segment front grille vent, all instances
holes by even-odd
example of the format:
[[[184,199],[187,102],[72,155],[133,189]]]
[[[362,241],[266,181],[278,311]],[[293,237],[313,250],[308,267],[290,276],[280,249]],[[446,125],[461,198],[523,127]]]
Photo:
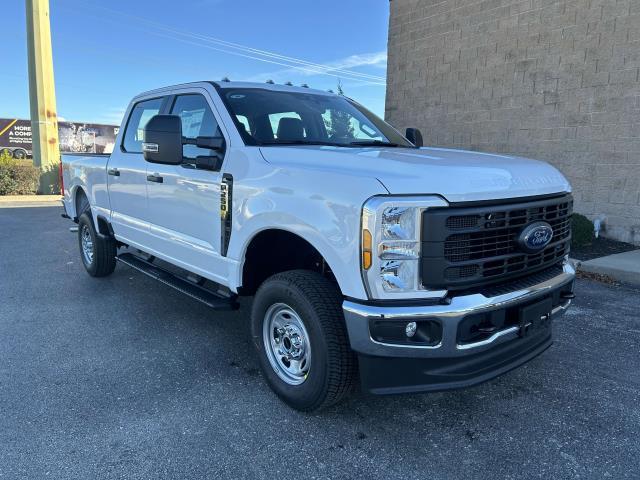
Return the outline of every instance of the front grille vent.
[[[464,278],[472,277],[477,274],[478,269],[478,265],[464,265],[466,266],[454,267],[450,267],[446,269],[445,275],[448,280],[452,280]]]
[[[571,235],[571,218],[573,203],[570,195],[550,199],[507,205],[472,207],[426,210],[423,215],[422,256],[422,273],[423,285],[428,288],[467,288],[472,285],[480,286],[518,276],[549,267],[559,262],[568,254]],[[518,244],[518,237],[526,226],[539,221],[547,222],[553,228],[553,235],[549,244],[541,252],[525,253]]]
[[[450,230],[454,230],[465,229],[474,227],[479,223],[480,217],[476,215],[468,215],[464,216],[452,216],[448,218],[446,222],[447,226]]]

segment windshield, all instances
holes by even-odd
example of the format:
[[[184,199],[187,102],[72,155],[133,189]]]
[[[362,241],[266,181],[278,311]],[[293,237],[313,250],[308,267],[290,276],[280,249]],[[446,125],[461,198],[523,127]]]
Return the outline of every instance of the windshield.
[[[414,147],[392,127],[358,104],[343,96],[271,90],[256,88],[226,88],[220,89],[222,97],[246,144],[251,145],[286,145],[297,144],[330,145],[349,147],[375,146]]]

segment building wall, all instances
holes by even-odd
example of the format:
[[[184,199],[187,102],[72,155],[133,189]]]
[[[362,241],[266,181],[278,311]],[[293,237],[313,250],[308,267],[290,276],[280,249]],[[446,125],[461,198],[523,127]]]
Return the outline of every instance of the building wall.
[[[386,118],[397,127],[417,126],[421,129],[427,144],[493,152],[503,152],[547,160],[559,168],[573,183],[576,211],[592,217],[606,215],[604,235],[640,245],[640,0],[391,0]]]

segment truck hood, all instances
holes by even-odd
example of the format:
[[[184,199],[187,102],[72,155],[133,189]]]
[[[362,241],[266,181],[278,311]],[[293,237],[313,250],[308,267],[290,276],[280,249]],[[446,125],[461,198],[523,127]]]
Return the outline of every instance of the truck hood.
[[[262,147],[261,151],[266,161],[274,165],[285,167],[330,171],[350,176],[374,178],[380,181],[391,194],[437,194],[452,202],[461,202],[513,198],[567,192],[571,191],[570,184],[558,170],[544,162],[519,157],[440,148],[409,149],[405,148],[349,148],[326,146],[284,146],[280,147]]]

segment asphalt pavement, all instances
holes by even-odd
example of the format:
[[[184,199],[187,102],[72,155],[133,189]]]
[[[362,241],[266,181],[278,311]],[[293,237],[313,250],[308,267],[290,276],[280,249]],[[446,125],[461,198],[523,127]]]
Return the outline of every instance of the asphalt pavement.
[[[556,342],[548,351],[525,366],[481,386],[454,392],[408,396],[378,397],[359,394],[339,406],[317,414],[298,414],[279,401],[264,383],[247,337],[249,301],[238,312],[218,313],[120,264],[110,278],[92,279],[82,269],[75,235],[68,232],[71,222],[60,218],[61,208],[0,208],[0,478],[15,479],[159,478],[404,479],[640,478],[640,290],[581,280],[576,284],[578,297],[569,313],[555,323]]]

